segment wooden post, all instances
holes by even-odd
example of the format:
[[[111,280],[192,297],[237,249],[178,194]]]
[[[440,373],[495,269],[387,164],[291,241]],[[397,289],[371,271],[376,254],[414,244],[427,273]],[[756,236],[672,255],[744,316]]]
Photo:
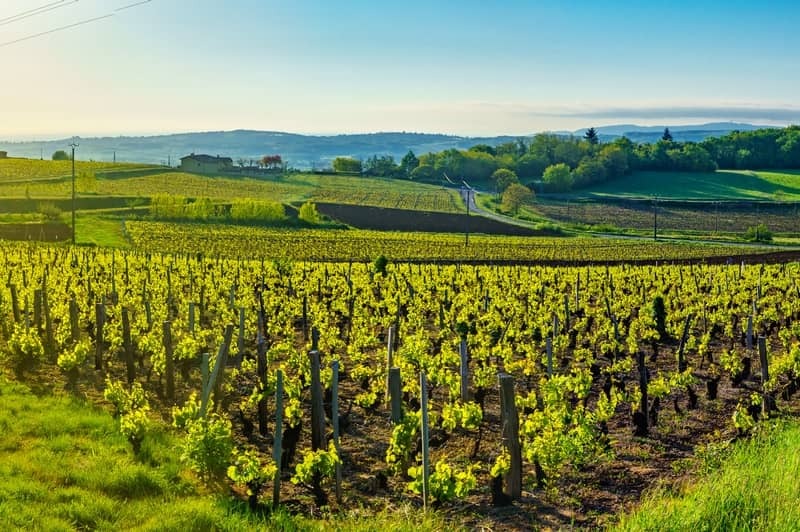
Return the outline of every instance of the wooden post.
[[[124,355],[125,357],[127,376],[127,380],[129,385],[133,383],[135,379],[135,369],[133,348],[131,338],[129,312],[127,307],[123,307],[121,312],[122,318]]]
[[[12,309],[15,323],[21,323],[21,315],[16,285],[10,282],[8,285],[11,295],[12,305]]]
[[[204,390],[208,387],[208,383],[210,375],[210,367],[209,369],[210,361],[210,353],[203,353],[201,360],[201,379],[202,389]]]
[[[232,338],[233,330],[233,325],[228,324],[225,329],[223,342],[219,349],[214,368],[209,378],[209,386],[213,387],[214,400],[214,404],[217,405],[221,403],[222,396],[221,392],[225,374],[225,369],[227,365],[229,350]],[[207,402],[208,397],[205,398]]]
[[[96,329],[96,334],[95,338],[96,342],[95,359],[95,370],[102,370],[103,335],[105,316],[105,309],[103,303],[96,303],[95,307]]]
[[[548,377],[552,377],[553,373],[553,349],[552,338],[548,337],[546,339],[546,346],[547,368],[547,373]]]
[[[772,404],[771,406],[772,399],[767,390],[767,383],[769,380],[769,373],[767,353],[766,337],[761,334],[758,338],[758,348],[760,360],[762,383],[762,391],[763,395],[762,402],[762,413],[764,416],[768,416],[771,410]]]
[[[165,350],[166,391],[166,398],[171,401],[174,400],[175,395],[174,386],[174,367],[173,352],[171,332],[171,322],[167,320],[162,323],[163,339],[163,343]]]
[[[268,421],[267,402],[266,397],[262,394],[267,387],[268,382],[268,372],[266,350],[267,350],[266,339],[262,333],[264,328],[263,321],[263,316],[259,312],[259,324],[257,350],[257,372],[262,393],[257,406],[257,414],[259,425],[259,431],[262,436],[266,436],[268,432]]]
[[[509,375],[502,373],[499,377],[502,427],[502,439],[505,447],[510,456],[510,468],[505,477],[506,494],[513,499],[517,499],[521,496],[522,482],[522,466],[521,447],[519,437],[519,419],[515,402],[514,379]]]
[[[429,437],[428,414],[428,399],[427,380],[424,371],[420,376],[421,410],[421,423],[423,482],[423,502],[425,511],[427,511],[428,504],[429,490],[430,459],[429,454]]]
[[[243,360],[244,354],[245,341],[244,337],[245,321],[245,307],[239,307],[239,326],[238,335],[237,350],[238,350],[236,362],[236,365],[239,369]]]
[[[642,430],[646,435],[649,430],[648,390],[648,382],[644,351],[639,351],[637,357],[639,376],[639,382],[641,395],[640,402],[640,411],[642,415]]]
[[[461,396],[461,400],[466,403],[469,399],[468,378],[469,369],[468,364],[468,348],[466,339],[463,337],[459,345],[460,363],[460,376]]]
[[[570,316],[569,297],[565,294],[563,298],[564,312],[564,330],[568,332],[570,325]]]
[[[386,368],[387,372],[386,381],[386,390],[385,401],[389,402],[390,396],[390,372],[392,367],[394,366],[393,361],[394,345],[395,327],[393,325],[389,327],[387,335],[387,349]]]
[[[41,336],[42,332],[42,289],[34,289],[33,303],[34,325],[37,335]]]
[[[276,404],[276,415],[273,448],[273,460],[277,468],[274,480],[273,489],[273,507],[277,507],[280,499],[280,487],[282,452],[282,428],[283,406],[283,372],[279,368],[276,373],[276,390],[275,394]]]
[[[151,305],[149,300],[145,300],[144,303],[146,318],[146,319],[148,326],[148,331],[152,330],[152,325],[153,321],[152,316]]]
[[[308,353],[311,360],[311,408],[312,442],[312,450],[325,449],[325,417],[323,405],[323,399],[320,372],[320,354],[318,350],[319,331],[315,328],[312,332],[312,350]]]
[[[336,466],[335,491],[337,502],[341,503],[341,484],[342,480],[341,451],[339,441],[340,434],[339,419],[338,391],[339,369],[339,362],[335,361],[331,363],[332,373],[332,392],[331,407],[333,430],[333,436],[334,444],[339,460]]]
[[[70,318],[71,338],[74,344],[78,342],[80,338],[80,333],[78,313],[78,307],[77,302],[74,296],[69,300],[69,314]]]
[[[188,311],[188,331],[193,334],[195,330],[196,312],[196,303],[190,301]]]
[[[689,330],[692,318],[691,314],[686,317],[679,347],[678,354],[678,372],[685,372],[688,366],[685,359],[685,346],[687,342],[688,338]]]
[[[394,367],[389,369],[389,389],[391,408],[391,417],[392,423],[396,424],[400,422],[402,418],[401,395],[401,377],[400,368]]]
[[[307,294],[303,294],[302,319],[302,329],[304,343],[308,341],[308,298]]]
[[[748,351],[752,351],[753,347],[753,315],[748,316],[746,333],[746,348]]]

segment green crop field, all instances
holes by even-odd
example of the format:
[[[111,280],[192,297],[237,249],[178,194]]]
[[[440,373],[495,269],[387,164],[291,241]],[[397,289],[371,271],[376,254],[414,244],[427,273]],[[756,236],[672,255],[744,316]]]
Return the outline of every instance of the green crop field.
[[[710,200],[719,199],[743,199],[785,201],[800,201],[800,171],[764,171],[726,170],[709,173],[657,172],[640,172],[576,192],[574,196],[581,197],[613,196],[635,198],[658,196],[664,198]]]

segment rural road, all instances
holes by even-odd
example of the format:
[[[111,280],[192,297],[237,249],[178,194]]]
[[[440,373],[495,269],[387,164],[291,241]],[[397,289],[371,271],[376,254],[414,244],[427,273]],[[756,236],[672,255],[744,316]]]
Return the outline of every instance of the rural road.
[[[536,223],[521,220],[487,210],[479,206],[476,201],[476,195],[488,193],[475,190],[461,188],[460,194],[469,212],[503,223],[533,229]],[[733,246],[745,248],[754,248],[763,249],[769,247],[762,244],[716,240],[685,239],[670,237],[659,237],[659,241],[680,242],[699,244],[712,244]],[[629,240],[643,240],[652,241],[652,236],[626,235],[612,233],[590,232],[582,232],[581,235],[605,238],[611,238]],[[794,246],[779,246],[776,250],[798,250],[800,247]]]

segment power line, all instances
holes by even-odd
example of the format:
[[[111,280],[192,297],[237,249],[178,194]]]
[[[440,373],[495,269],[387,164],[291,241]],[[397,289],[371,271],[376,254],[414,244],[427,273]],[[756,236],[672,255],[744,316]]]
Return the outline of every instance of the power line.
[[[60,2],[56,2],[55,5],[51,4],[35,10],[30,10],[33,12],[25,12],[28,14],[23,14],[0,21],[0,26],[4,26],[42,14],[69,6],[78,2],[80,0],[72,0],[66,3],[65,0],[61,0]]]
[[[64,3],[67,0],[58,0],[60,1],[53,2],[37,8],[28,10],[17,14],[12,16],[7,17],[0,19],[0,22],[4,22],[13,19],[44,9],[55,5]]]
[[[109,18],[114,17],[116,12],[134,8],[151,2],[153,0],[146,0],[137,2],[116,9],[115,12],[100,16],[83,20],[67,25],[55,28],[35,34],[9,41],[0,43],[0,48],[1,48],[47,35],[88,24],[94,22]],[[79,0],[73,0],[73,3]]]
[[[0,44],[0,48],[15,44],[47,35],[80,26],[104,19],[106,19],[114,16],[114,13],[105,15],[85,20],[68,25],[56,28],[36,34],[6,42]]]
[[[143,0],[138,2],[115,9],[115,12],[118,12],[133,8],[147,3],[149,3],[153,0]]]

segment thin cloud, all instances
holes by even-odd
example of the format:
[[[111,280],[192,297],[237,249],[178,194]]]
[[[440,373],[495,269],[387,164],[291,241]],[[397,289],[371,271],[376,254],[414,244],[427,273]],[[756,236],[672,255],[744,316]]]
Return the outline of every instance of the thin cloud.
[[[651,106],[649,107],[616,107],[546,110],[548,111],[535,110],[529,111],[529,116],[550,117],[559,117],[624,120],[693,119],[728,121],[763,121],[779,123],[793,123],[800,122],[800,108],[792,107],[725,106]]]

